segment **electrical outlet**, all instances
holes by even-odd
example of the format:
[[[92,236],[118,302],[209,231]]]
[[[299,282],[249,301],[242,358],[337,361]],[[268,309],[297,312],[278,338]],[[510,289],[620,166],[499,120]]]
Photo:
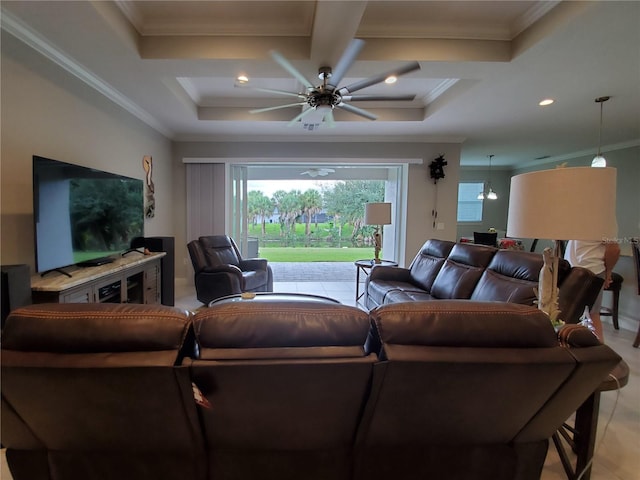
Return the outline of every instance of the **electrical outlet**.
[[[439,230],[444,230],[445,228],[445,224],[441,222],[438,222],[436,226],[436,229]]]

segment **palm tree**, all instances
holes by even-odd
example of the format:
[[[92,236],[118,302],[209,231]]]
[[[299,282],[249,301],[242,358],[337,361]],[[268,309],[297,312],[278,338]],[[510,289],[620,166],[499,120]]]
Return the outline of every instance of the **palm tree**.
[[[273,198],[274,202],[278,209],[280,219],[281,235],[284,235],[287,231],[290,233],[294,231],[296,218],[301,214],[300,201],[301,192],[297,190],[287,192],[280,190],[274,193]]]
[[[301,209],[302,213],[306,215],[305,234],[308,238],[310,234],[311,217],[322,210],[322,196],[316,189],[308,189],[300,196]]]
[[[275,207],[274,202],[260,191],[248,191],[248,213],[254,220],[255,225],[255,217],[261,217],[261,227],[262,237],[266,236],[266,219],[274,213]]]

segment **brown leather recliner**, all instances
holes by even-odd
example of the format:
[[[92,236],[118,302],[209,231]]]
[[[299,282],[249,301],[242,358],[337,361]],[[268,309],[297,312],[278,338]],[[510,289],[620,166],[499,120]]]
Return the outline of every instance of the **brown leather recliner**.
[[[188,243],[188,248],[194,270],[194,276],[197,298],[200,302],[207,304],[216,298],[246,292],[273,292],[273,276],[272,271],[265,258],[243,259],[235,242],[231,237],[224,235],[216,235],[214,236],[202,236]]]
[[[436,301],[396,303],[376,308],[370,312],[381,342],[380,363],[375,364],[372,389],[357,438],[355,480],[374,478],[392,478],[396,480],[427,478],[454,480],[539,480],[549,439],[554,432],[596,388],[621,358],[583,327],[572,325],[572,334],[558,336],[545,314],[534,307],[504,302],[480,302],[465,300]]]
[[[14,479],[44,480],[121,479],[206,480],[204,443],[193,398],[189,369],[181,366],[182,350],[191,330],[190,313],[164,306],[68,303],[31,305],[12,312],[3,331],[2,359],[2,443],[7,449],[7,459]]]
[[[351,480],[351,455],[354,437],[369,388],[372,371],[378,357],[365,347],[371,326],[367,313],[351,306],[302,300],[297,302],[237,302],[213,305],[196,313],[195,328],[201,356],[192,362],[193,380],[213,406],[200,412],[208,450],[210,478],[221,480],[261,479],[266,480]]]

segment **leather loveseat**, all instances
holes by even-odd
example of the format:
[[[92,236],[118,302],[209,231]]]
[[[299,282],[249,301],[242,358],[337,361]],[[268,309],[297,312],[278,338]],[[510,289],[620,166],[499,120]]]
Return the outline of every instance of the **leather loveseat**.
[[[360,480],[383,477],[405,480],[416,478],[539,480],[550,437],[621,359],[583,327],[571,325],[571,335],[557,335],[544,314],[528,305],[466,301],[412,302],[379,307],[368,314],[352,306],[303,300],[299,302],[237,302],[217,305],[192,314],[166,306],[83,304],[32,305],[15,310],[7,320],[2,343],[2,441],[14,480],[129,480],[150,479],[175,480],[300,480]]]
[[[371,309],[381,305],[403,302],[451,299],[465,299],[477,301],[496,301],[534,305],[539,274],[544,262],[541,254],[512,250],[502,250],[489,246],[432,239],[425,243],[407,268],[384,266],[375,266],[366,280],[365,286],[367,307]],[[560,318],[567,323],[577,323],[586,305],[592,305],[602,284],[602,280],[586,269],[579,267],[571,267],[567,261],[560,259],[558,277]]]

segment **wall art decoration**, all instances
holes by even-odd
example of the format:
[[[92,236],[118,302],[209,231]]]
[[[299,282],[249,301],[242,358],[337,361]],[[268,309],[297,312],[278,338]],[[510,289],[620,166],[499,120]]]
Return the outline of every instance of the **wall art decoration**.
[[[154,195],[155,191],[154,184],[152,178],[152,169],[153,165],[152,156],[148,155],[144,155],[142,162],[143,168],[146,173],[145,205],[144,210],[146,218],[153,218],[155,215],[155,199]]]

